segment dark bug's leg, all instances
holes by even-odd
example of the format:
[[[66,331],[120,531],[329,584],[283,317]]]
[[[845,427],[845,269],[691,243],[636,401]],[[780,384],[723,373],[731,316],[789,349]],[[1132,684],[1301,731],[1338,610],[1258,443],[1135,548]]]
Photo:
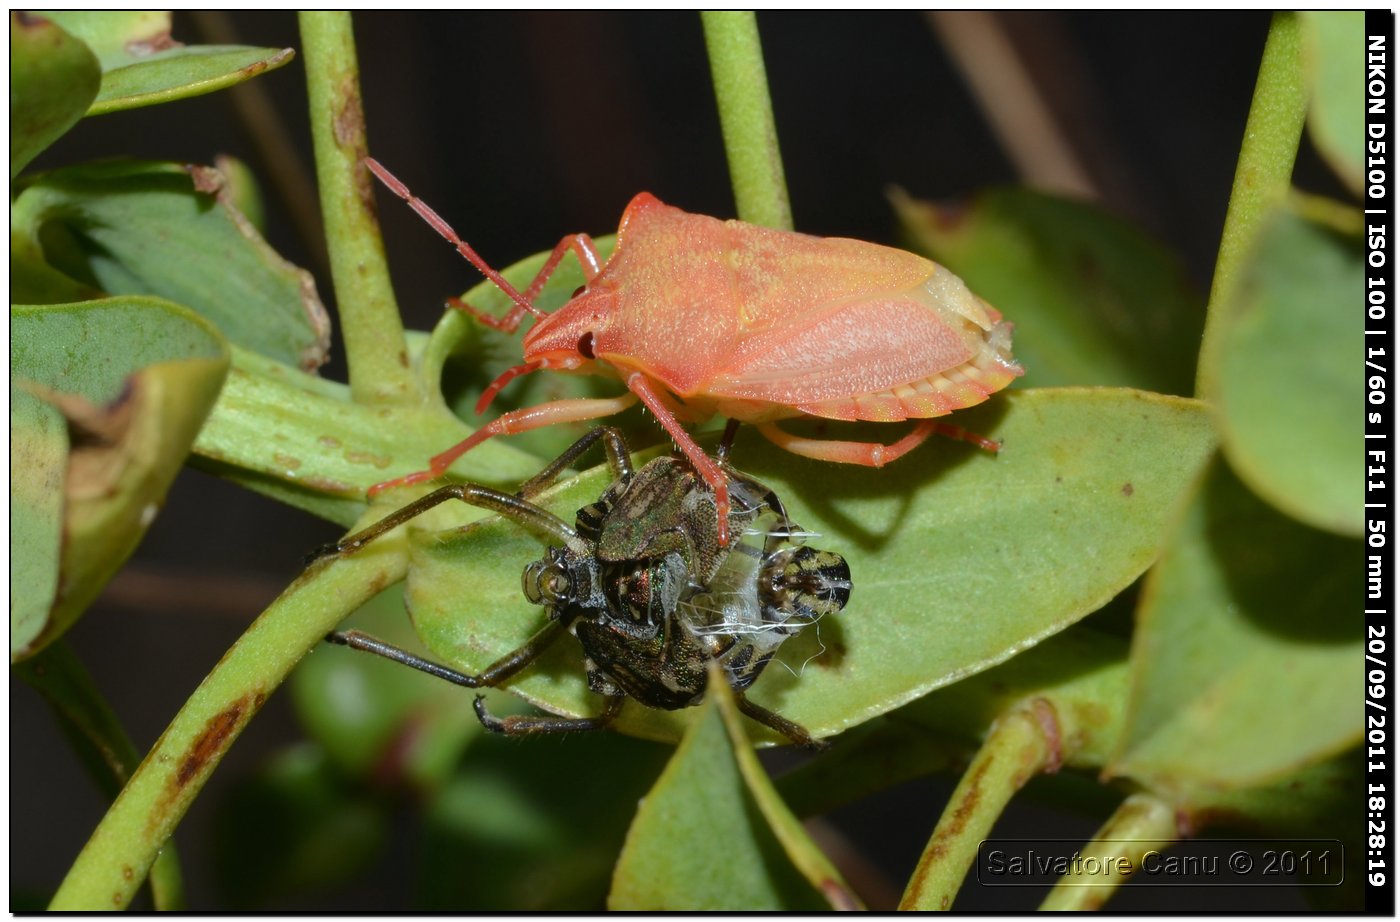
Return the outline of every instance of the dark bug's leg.
[[[436,677],[469,688],[494,687],[518,673],[531,663],[565,632],[562,622],[551,621],[520,648],[493,664],[476,676],[465,674],[423,658],[359,631],[334,632],[326,636],[327,641],[378,655]]]
[[[575,461],[597,441],[602,438],[609,466],[615,480],[629,481],[633,473],[630,451],[619,429],[611,426],[598,426],[584,435],[536,475],[525,482],[517,492],[516,496],[527,499],[546,488],[558,477],[561,472]]]
[[[457,499],[468,504],[493,511],[513,520],[547,543],[566,544],[576,536],[573,528],[553,514],[518,497],[475,484],[453,484],[439,489],[397,510],[363,531],[317,549],[306,557],[306,566],[324,557],[354,552],[398,526],[448,500]]]
[[[621,695],[607,697],[603,712],[596,716],[585,718],[571,718],[519,715],[498,718],[487,712],[483,697],[478,695],[474,702],[474,709],[483,726],[494,732],[517,736],[582,731],[603,729],[617,717],[621,710],[625,697]]]
[[[812,751],[824,751],[830,747],[829,743],[814,738],[800,725],[749,701],[743,693],[735,693],[735,699],[738,709],[748,717],[771,728],[803,748]]]
[[[716,449],[716,459],[719,464],[723,465],[727,463],[728,456],[735,440],[740,424],[738,419],[731,418],[727,422],[720,441]]]

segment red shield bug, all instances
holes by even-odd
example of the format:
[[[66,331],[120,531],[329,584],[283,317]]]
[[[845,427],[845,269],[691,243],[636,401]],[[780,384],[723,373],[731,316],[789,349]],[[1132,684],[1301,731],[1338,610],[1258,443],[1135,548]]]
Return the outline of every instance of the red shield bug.
[[[716,493],[723,545],[727,542],[728,489],[723,471],[686,432],[681,422],[700,422],[717,413],[753,425],[774,444],[806,457],[878,467],[906,454],[936,431],[996,450],[998,444],[933,419],[981,402],[1022,373],[1010,353],[1012,326],[950,271],[916,254],[861,241],[812,236],[686,213],[642,192],[624,210],[613,255],[604,264],[587,234],[565,236],[523,294],[494,270],[438,215],[372,158],[366,165],[515,303],[506,315],[493,318],[461,302],[453,303],[494,328],[513,333],[527,313],[538,319],[523,339],[524,362],[505,371],[483,392],[478,413],[510,379],[542,369],[619,377],[629,392],[614,398],[558,400],[506,413],[430,461],[429,469],[378,484],[369,493],[439,477],[461,455],[487,439],[556,423],[602,418],[641,400]],[[836,420],[919,421],[911,432],[892,444],[802,438],[777,428],[777,420],[804,415]],[[548,315],[531,304],[569,250],[582,262],[586,284],[564,305]]]

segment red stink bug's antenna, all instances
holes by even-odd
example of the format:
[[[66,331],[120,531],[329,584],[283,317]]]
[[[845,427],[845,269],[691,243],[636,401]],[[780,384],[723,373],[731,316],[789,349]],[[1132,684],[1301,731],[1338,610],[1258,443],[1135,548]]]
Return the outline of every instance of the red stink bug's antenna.
[[[538,318],[547,316],[544,312],[535,307],[508,281],[498,272],[492,268],[428,205],[410,192],[404,184],[373,158],[367,156],[363,162],[387,188],[408,203],[411,208],[443,237],[465,258],[515,303],[520,308]]]

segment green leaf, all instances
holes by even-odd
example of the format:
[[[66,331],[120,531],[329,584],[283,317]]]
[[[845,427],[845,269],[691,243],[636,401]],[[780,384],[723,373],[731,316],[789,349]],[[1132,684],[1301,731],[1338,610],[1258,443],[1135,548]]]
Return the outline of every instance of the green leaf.
[[[97,56],[102,72],[101,88],[87,114],[93,115],[157,104],[206,94],[244,81],[290,62],[293,50],[239,46],[185,46],[170,36],[170,13],[165,11],[46,11],[42,13],[85,42]]]
[[[50,21],[12,10],[10,42],[10,176],[12,180],[36,156],[69,130],[82,116],[96,95],[100,78],[98,62],[84,44]]]
[[[825,902],[797,872],[753,797],[736,761],[730,738],[713,698],[707,698],[660,778],[641,803],[618,861],[608,901],[609,909],[625,911],[749,911],[812,910],[826,908]]]
[[[1130,386],[1176,394],[1191,394],[1194,364],[1204,318],[1203,300],[1188,288],[1183,270],[1171,253],[1133,227],[1091,205],[1025,189],[1009,188],[984,191],[968,205],[944,206],[914,200],[897,191],[892,200],[913,249],[946,265],[1015,325],[1014,352],[1027,373],[1021,386],[1101,385]]]
[[[958,416],[962,425],[1005,441],[996,457],[941,440],[880,471],[801,460],[751,435],[740,435],[733,462],[776,490],[795,522],[821,535],[809,543],[845,556],[854,584],[846,610],[785,643],[749,697],[820,735],[835,733],[1007,659],[1104,605],[1157,558],[1170,512],[1186,493],[1214,446],[1206,408],[1196,401],[1126,390],[1066,389],[1016,392]],[[436,659],[475,673],[525,642],[542,624],[543,611],[527,602],[510,574],[544,555],[541,546],[515,525],[493,518],[438,535],[450,507],[415,534],[407,597],[417,628]],[[566,638],[511,684],[511,689],[552,711],[574,715],[596,713],[602,700],[586,690],[580,650]],[[610,480],[605,468],[596,468],[544,495],[541,503],[571,522],[577,509],[595,500]],[[651,738],[677,740],[689,712],[661,712],[629,705],[618,719],[621,730]],[[874,425],[849,431],[888,440],[894,427]],[[455,513],[460,521],[481,513],[469,508]]]
[[[663,767],[670,750],[654,744],[596,732],[557,738],[504,739],[484,733],[476,736],[460,769],[426,807],[423,845],[416,869],[418,908],[430,911],[601,911],[615,863],[636,807]],[[471,692],[452,687],[469,706]]]
[[[138,161],[111,161],[58,170],[40,176],[21,193],[12,210],[12,238],[18,235],[43,250],[51,264],[74,279],[95,285],[112,294],[148,294],[175,300],[210,318],[231,342],[309,371],[325,361],[329,345],[329,321],[310,274],[281,259],[230,203],[221,174],[212,168]]]
[[[13,553],[23,572],[36,576],[34,584],[22,583],[12,599],[12,659],[32,654],[70,625],[132,551],[156,513],[220,389],[228,366],[227,349],[217,332],[197,316],[176,305],[149,298],[118,298],[68,305],[11,307],[11,392],[23,391],[57,408],[67,419],[72,444],[51,412],[38,410],[32,401],[12,402],[11,438],[26,462],[42,465],[12,482],[25,514],[43,515],[44,521],[25,524]],[[35,490],[58,491],[63,503],[31,496]]]
[[[1365,152],[1364,93],[1363,83],[1357,74],[1357,66],[1363,59],[1365,44],[1365,13],[1359,10],[1342,11],[1299,11],[1303,34],[1303,62],[1310,85],[1308,128],[1314,143],[1350,191],[1358,197],[1362,195]]]
[[[1127,730],[1109,771],[1130,776],[1163,792],[1182,792],[1198,787],[1238,788],[1261,784],[1334,754],[1358,741],[1362,733],[1361,704],[1354,667],[1363,657],[1360,610],[1338,603],[1355,595],[1356,575],[1362,571],[1362,543],[1319,532],[1286,518],[1252,495],[1223,465],[1216,464],[1207,477],[1180,530],[1149,578],[1140,607],[1132,657],[1133,676]]]
[[[748,722],[737,708],[734,694],[724,680],[724,674],[718,664],[710,663],[707,695],[712,697],[729,735],[734,757],[748,790],[793,865],[814,889],[825,897],[836,910],[859,910],[864,908],[858,897],[811,838],[778,793],[755,753],[746,730]]]
[[[1225,452],[1237,474],[1254,490],[1284,512],[1308,524],[1346,535],[1361,535],[1364,503],[1356,458],[1363,441],[1364,378],[1356,366],[1365,349],[1362,317],[1349,306],[1364,288],[1360,238],[1312,219],[1308,211],[1322,213],[1321,203],[1312,199],[1275,211],[1265,223],[1227,302],[1223,303],[1215,333],[1203,351],[1202,362],[1212,386],[1205,396],[1217,405]],[[1359,232],[1359,218],[1350,212],[1349,217]]]
[[[63,415],[56,407],[17,387],[10,387],[10,423],[11,463],[10,512],[11,567],[10,590],[12,643],[22,646],[40,634],[48,620],[58,586],[64,503],[63,487],[69,443]]]
[[[247,911],[352,881],[383,846],[389,829],[389,816],[384,806],[347,783],[321,748],[309,742],[283,750],[250,777],[239,782],[218,805],[214,817],[214,866],[222,895],[234,909]]]

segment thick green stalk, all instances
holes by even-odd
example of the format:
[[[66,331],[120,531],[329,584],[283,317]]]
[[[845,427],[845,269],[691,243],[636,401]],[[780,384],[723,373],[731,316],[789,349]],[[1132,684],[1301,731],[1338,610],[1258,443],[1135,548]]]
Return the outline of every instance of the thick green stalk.
[[[739,217],[747,222],[784,230],[792,230],[792,217],[756,22],[753,11],[705,11],[701,13],[725,145]]]
[[[78,857],[51,903],[52,910],[89,910],[125,908],[200,789],[244,727],[302,656],[351,612],[405,574],[406,560],[402,542],[389,538],[363,553],[324,565],[300,577],[249,628],[198,687],[130,779]]]
[[[1061,877],[1040,907],[1041,911],[1087,911],[1099,909],[1142,863],[1147,853],[1166,849],[1177,841],[1178,834],[1175,811],[1170,805],[1149,794],[1134,794],[1126,799],[1100,829],[1092,842],[1079,850],[1082,855],[1103,859],[1095,866],[1084,864],[1078,873],[1067,873]],[[1126,873],[1120,872],[1120,861],[1122,866],[1131,869]],[[1084,868],[1093,868],[1097,873],[1084,873]]]
[[[1059,753],[1047,734],[1046,706],[1032,703],[1013,709],[997,720],[955,790],[936,827],[900,902],[899,910],[928,911],[949,909],[976,855],[979,844],[986,838],[1013,795],[1035,775],[1058,765]]]
[[[1203,350],[1209,348],[1218,326],[1219,306],[1228,299],[1244,258],[1266,214],[1287,196],[1306,114],[1307,96],[1301,59],[1301,32],[1299,18],[1293,13],[1275,13],[1263,53],[1230,198],[1209,299]],[[1212,374],[1217,364],[1201,361],[1198,369],[1197,394],[1206,398],[1213,390]]]
[[[37,691],[50,707],[83,766],[106,797],[115,798],[138,765],[139,754],[81,662],[64,640],[60,639],[33,657],[14,666],[13,673]],[[163,850],[151,868],[149,876],[154,907],[162,912],[183,909],[184,887],[177,853],[173,846]]]
[[[403,328],[392,290],[375,208],[371,176],[362,162],[368,153],[350,13],[346,12],[302,12],[299,17],[307,79],[317,177],[339,317],[350,374],[352,397],[358,403],[383,404],[415,402],[422,396],[412,375]]]

